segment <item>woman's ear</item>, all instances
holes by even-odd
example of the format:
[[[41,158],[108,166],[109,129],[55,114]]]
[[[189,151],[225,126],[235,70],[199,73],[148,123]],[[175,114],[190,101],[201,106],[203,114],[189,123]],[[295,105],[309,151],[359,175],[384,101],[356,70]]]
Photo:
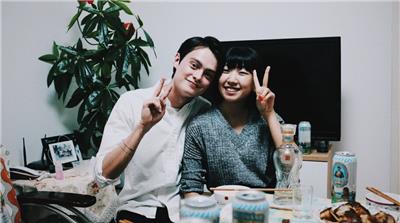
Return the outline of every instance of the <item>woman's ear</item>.
[[[179,53],[175,53],[177,54],[175,55],[173,64],[175,68],[179,65],[180,61],[180,54]]]

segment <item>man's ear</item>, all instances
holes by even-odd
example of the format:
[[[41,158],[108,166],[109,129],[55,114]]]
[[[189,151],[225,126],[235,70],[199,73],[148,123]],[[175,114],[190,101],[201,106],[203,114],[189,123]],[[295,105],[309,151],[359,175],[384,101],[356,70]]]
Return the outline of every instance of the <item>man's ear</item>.
[[[180,61],[180,54],[178,53],[177,52],[174,58],[174,62],[173,63],[175,68],[179,65]]]

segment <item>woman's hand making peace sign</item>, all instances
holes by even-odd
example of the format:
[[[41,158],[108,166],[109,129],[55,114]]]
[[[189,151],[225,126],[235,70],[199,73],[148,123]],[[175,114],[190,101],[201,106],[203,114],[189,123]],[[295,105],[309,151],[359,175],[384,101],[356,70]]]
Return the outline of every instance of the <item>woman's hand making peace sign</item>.
[[[264,75],[262,85],[260,85],[257,75],[257,73],[255,69],[253,72],[253,79],[255,88],[256,98],[256,105],[260,113],[267,116],[272,113],[274,112],[274,108],[275,94],[267,87],[268,85],[270,66],[267,66]]]

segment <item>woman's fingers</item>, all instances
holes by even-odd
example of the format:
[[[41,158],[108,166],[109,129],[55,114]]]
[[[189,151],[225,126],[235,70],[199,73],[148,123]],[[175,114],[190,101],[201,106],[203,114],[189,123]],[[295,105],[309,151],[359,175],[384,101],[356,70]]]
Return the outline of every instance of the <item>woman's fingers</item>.
[[[265,94],[264,89],[268,89],[269,72],[271,68],[270,66],[267,66],[264,74],[262,86],[260,85],[256,70],[253,71],[253,80],[255,88],[255,91],[258,97],[262,97],[265,96],[266,92]]]
[[[257,89],[256,94],[257,92],[257,100],[262,101],[264,100],[266,95],[267,95],[270,90],[268,88],[264,87],[259,87],[261,88]]]
[[[253,80],[255,88],[256,93],[257,91],[260,87],[260,85],[257,74],[256,70],[253,70]]]
[[[264,87],[268,87],[269,74],[271,67],[269,66],[267,66],[265,70],[264,76],[263,79],[263,85]]]

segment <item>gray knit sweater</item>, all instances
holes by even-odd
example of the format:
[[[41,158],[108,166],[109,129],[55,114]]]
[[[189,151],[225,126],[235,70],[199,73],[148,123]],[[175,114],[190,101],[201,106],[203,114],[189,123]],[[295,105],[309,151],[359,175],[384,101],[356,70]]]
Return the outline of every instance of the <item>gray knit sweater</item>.
[[[182,165],[181,192],[197,192],[202,193],[205,184],[209,187],[213,187],[223,185],[243,185],[251,187],[274,187],[276,183],[275,170],[272,157],[273,157],[274,147],[268,127],[257,111],[252,112],[249,120],[240,134],[236,133],[223,116],[218,108],[214,107],[212,109],[194,118],[187,127]]]

